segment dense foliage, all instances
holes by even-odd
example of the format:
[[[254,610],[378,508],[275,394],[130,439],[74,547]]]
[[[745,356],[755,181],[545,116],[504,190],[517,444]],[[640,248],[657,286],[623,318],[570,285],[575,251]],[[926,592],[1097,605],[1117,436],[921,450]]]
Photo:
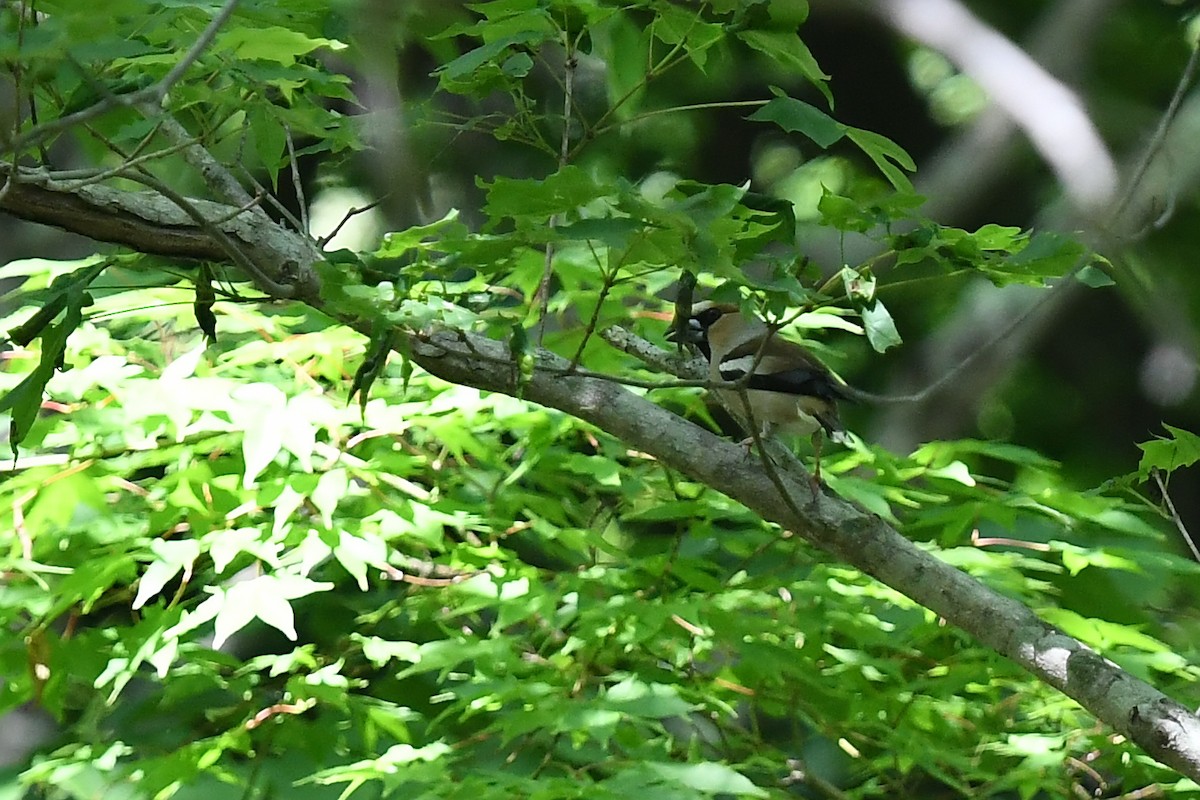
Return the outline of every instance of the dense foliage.
[[[716,430],[723,423],[702,394],[604,342],[602,331],[617,324],[662,345],[680,281],[781,322],[849,376],[904,342],[889,300],[918,294],[939,315],[972,280],[1034,292],[1108,291],[1121,270],[1072,235],[996,224],[957,228],[924,217],[906,151],[881,134],[838,121],[829,80],[802,39],[805,3],[738,0],[704,3],[499,0],[465,7],[428,5],[402,20],[438,82],[427,104],[412,104],[418,157],[458,136],[492,136],[476,185],[450,187],[457,205],[415,225],[403,199],[395,230],[359,248],[326,247],[320,304],[271,300],[243,265],[110,248],[84,259],[13,259],[0,272],[18,291],[5,312],[8,348],[0,380],[13,448],[0,489],[1,712],[49,715],[54,732],[3,777],[5,797],[218,797],[1067,797],[1199,791],[1071,701],[897,592],[845,566],[721,494],[568,414],[436,379],[413,364],[414,331],[457,329],[504,340],[518,370],[533,371],[538,344]],[[24,106],[5,145],[14,162],[59,166],[47,148],[67,151],[73,168],[46,174],[86,186],[206,195],[191,147],[200,145],[249,187],[301,195],[270,213],[299,225],[308,211],[298,185],[351,184],[369,135],[352,79],[374,56],[346,8],[296,0],[244,3],[201,53],[186,55],[220,5],[117,0],[100,13],[77,2],[6,5],[2,53]],[[1200,438],[1172,426],[1102,485],[1084,485],[1037,449],[987,436],[932,441],[901,454],[859,437],[821,460],[828,487],[1188,706],[1200,705],[1196,617],[1172,611],[1200,569],[1175,546],[1176,524],[1154,482],[1200,459]],[[668,140],[695,147],[712,119],[673,106],[698,104],[735,112],[805,157],[772,181],[724,183],[642,159]],[[818,232],[871,253],[818,264],[802,244]],[[114,100],[159,86],[167,91],[158,107]],[[735,100],[734,80],[754,68],[754,102]],[[847,409],[852,429],[866,428],[870,407]],[[179,120],[191,138],[173,139],[163,119]]]

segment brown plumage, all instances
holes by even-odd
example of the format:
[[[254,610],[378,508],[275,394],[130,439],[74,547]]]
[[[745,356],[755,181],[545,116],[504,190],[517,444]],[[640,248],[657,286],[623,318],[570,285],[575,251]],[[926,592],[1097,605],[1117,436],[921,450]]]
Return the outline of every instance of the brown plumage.
[[[847,397],[827,368],[799,344],[781,338],[761,319],[744,317],[736,305],[704,303],[693,306],[685,337],[708,358],[710,380],[733,382],[743,380],[748,372],[753,372],[746,384],[746,395],[753,423],[763,437],[776,433],[812,436],[817,456],[815,473],[819,476],[820,438],[823,431],[836,441],[844,440],[844,430],[838,414],[837,400]],[[737,390],[717,389],[724,406],[744,415],[745,408]]]

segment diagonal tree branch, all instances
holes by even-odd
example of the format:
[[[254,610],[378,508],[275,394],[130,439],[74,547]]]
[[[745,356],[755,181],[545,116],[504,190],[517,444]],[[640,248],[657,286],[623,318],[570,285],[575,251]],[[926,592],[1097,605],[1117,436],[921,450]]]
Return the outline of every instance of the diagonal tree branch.
[[[449,329],[425,335],[405,333],[410,357],[430,373],[450,382],[525,398],[583,419],[669,466],[720,491],[767,519],[799,534],[819,548],[911,598],[1070,697],[1161,762],[1200,781],[1200,717],[1078,641],[1039,619],[1028,607],[998,593],[915,545],[884,521],[830,494],[815,495],[810,477],[798,463],[781,458],[774,481],[762,462],[734,443],[715,436],[610,380],[568,373],[569,362],[542,349],[536,352],[536,370],[524,380],[505,343]],[[0,210],[148,252],[209,259],[222,257],[223,249],[175,205],[158,196],[91,187],[69,191],[59,182],[31,175],[14,185],[15,198],[4,197]],[[285,283],[291,273],[307,276],[303,296],[310,306],[336,316],[328,301],[317,294],[309,240],[276,224],[264,226],[237,213],[219,226],[275,269],[270,278]],[[232,208],[218,204],[192,201],[213,219],[226,219]],[[369,334],[370,321],[342,318],[343,323]]]
[[[815,501],[810,476],[795,462],[781,466],[778,476],[789,492],[790,500],[771,490],[772,478],[760,460],[738,445],[718,437],[614,383],[597,379],[560,374],[567,361],[544,352],[539,353],[538,368],[527,384],[517,386],[515,368],[496,368],[509,354],[501,342],[450,332],[433,335],[425,347],[415,347],[411,355],[423,368],[444,380],[525,398],[584,419],[633,447],[720,491],[767,519],[799,534],[819,548],[852,565],[921,604],[1080,703],[1094,715],[1134,741],[1153,757],[1194,778],[1200,774],[1200,717],[1115,665],[1087,646],[1041,620],[1027,606],[1002,595],[915,545],[878,517],[828,494]]]

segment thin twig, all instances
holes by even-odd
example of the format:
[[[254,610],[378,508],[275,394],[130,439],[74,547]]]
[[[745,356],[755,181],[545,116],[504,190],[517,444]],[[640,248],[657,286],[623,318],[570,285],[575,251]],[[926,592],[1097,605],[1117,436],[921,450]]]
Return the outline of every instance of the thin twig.
[[[841,790],[834,784],[811,771],[801,759],[788,759],[788,765],[791,770],[790,774],[783,781],[785,787],[800,783],[814,790],[828,800],[847,800],[850,796]]]
[[[602,127],[594,127],[591,132],[593,138],[624,126],[636,123],[655,116],[699,110],[749,107],[760,107],[767,104],[770,100],[749,100],[745,101],[711,102],[681,105],[647,111],[637,114],[626,119],[618,120]]]
[[[334,227],[331,232],[324,236],[319,238],[316,243],[319,249],[323,251],[326,246],[354,216],[371,210],[377,207],[389,197],[389,193],[362,207],[352,207],[345,213],[340,221]]]
[[[691,26],[680,36],[679,40],[665,56],[655,64],[648,63],[645,74],[635,85],[631,87],[604,112],[591,129],[587,131],[570,156],[572,156],[599,131],[605,130],[605,123],[639,92],[645,89],[649,83],[690,56],[684,50],[692,30],[700,20],[702,12],[698,10]],[[648,59],[653,59],[652,52],[648,54]]]
[[[604,275],[604,280],[599,292],[595,306],[585,329],[584,334],[576,351],[569,362],[568,371],[573,372],[577,369],[582,358],[586,347],[595,331],[599,321],[603,306],[614,284],[615,269],[607,271]]]
[[[1120,199],[1109,216],[1109,225],[1115,224],[1121,214],[1131,201],[1136,190],[1145,176],[1155,155],[1160,151],[1164,144],[1171,125],[1177,115],[1183,99],[1191,85],[1200,63],[1200,47],[1193,46],[1191,54],[1182,72],[1173,94],[1146,149]]]
[[[613,287],[619,283],[618,274],[624,264],[624,260],[632,248],[626,247],[620,259],[615,265],[609,265],[607,270],[591,239],[586,241],[587,245],[594,261],[601,272],[603,277],[603,282],[592,314],[585,329],[583,337],[577,349],[570,362],[569,371],[575,372],[582,358],[585,348],[596,331],[603,305]]]
[[[563,33],[564,56],[563,105],[563,113],[558,166],[560,170],[569,163],[570,147],[570,124],[572,119],[574,74],[577,67],[577,61],[572,44],[565,29]],[[539,309],[540,318],[538,323],[537,344],[542,345],[549,313],[550,288],[553,278],[553,262],[555,249],[553,241],[548,241],[545,250],[543,273],[534,297],[534,306]],[[559,223],[561,215],[555,214],[550,217],[548,224],[552,233]]]
[[[227,202],[234,205],[242,205],[248,203],[252,198],[250,194],[237,180],[229,170],[222,164],[194,137],[174,117],[164,113],[160,107],[143,103],[138,107],[148,119],[161,120],[161,130],[164,137],[175,144],[187,145],[182,148],[182,153],[186,161],[199,172],[205,184]],[[263,220],[268,220],[265,212],[259,211]]]
[[[1161,470],[1153,469],[1151,474],[1159,488],[1170,517],[1175,524],[1195,560],[1200,563],[1200,551],[1177,511],[1170,496],[1165,482],[1162,478]]]
[[[236,218],[245,212],[261,206],[263,198],[271,196],[264,190],[239,207],[232,207],[222,215],[209,220],[212,225],[219,225],[232,220]]]
[[[51,179],[69,181],[74,177],[74,182],[68,182],[64,188],[68,191],[76,191],[87,186],[99,183],[110,178],[125,176],[128,170],[149,162],[180,152],[187,145],[178,143],[140,156],[132,156],[117,166],[102,170],[74,170],[58,172],[47,172],[46,176]]]
[[[307,204],[299,170],[293,139],[290,126],[284,126],[286,144],[289,157],[289,163],[298,205],[301,226],[298,232],[305,236],[309,236],[309,222]]]
[[[804,515],[796,504],[774,465],[772,460],[766,450],[755,419],[753,413],[745,386],[738,386],[737,393],[741,402],[754,446],[758,453],[764,469],[779,495],[796,519],[805,519]],[[816,499],[818,491],[814,485],[812,498]]]
[[[993,336],[963,358],[940,377],[917,392],[905,395],[881,395],[861,390],[845,384],[839,385],[850,398],[857,401],[880,404],[917,403],[922,402],[949,384],[997,345],[1009,338],[1015,331],[1031,319],[1068,287],[1072,285],[1072,278],[1092,260],[1090,251],[1056,283]]]
[[[306,223],[298,218],[243,165],[239,163],[239,171],[242,176],[256,191],[259,197],[264,198],[271,207],[277,210],[284,219],[303,235],[307,235]]]
[[[260,288],[275,299],[295,297],[297,287],[277,283],[254,263],[214,220],[208,218],[197,208],[193,202],[158,179],[144,167],[138,166],[123,176],[152,188],[178,207],[217,242],[234,263],[259,284]],[[215,161],[211,155],[172,117],[160,115],[163,129],[178,128],[182,133],[182,139],[172,136],[176,144],[182,145],[185,153],[201,151],[200,162],[205,163],[206,158],[221,175],[213,176],[202,170],[206,179],[212,178],[215,183],[224,183],[225,179],[236,183],[231,174]],[[120,147],[85,123],[86,129],[108,148],[124,159],[126,155]],[[238,198],[245,207],[243,211],[257,209],[258,201],[238,186]]]
[[[261,289],[274,298],[289,298],[294,296],[296,292],[295,286],[278,283],[257,266],[224,231],[206,217],[190,200],[145,171],[139,170],[128,177],[157,191],[177,206],[218,243],[234,263],[254,281]],[[255,200],[247,194],[246,200],[253,206]]]

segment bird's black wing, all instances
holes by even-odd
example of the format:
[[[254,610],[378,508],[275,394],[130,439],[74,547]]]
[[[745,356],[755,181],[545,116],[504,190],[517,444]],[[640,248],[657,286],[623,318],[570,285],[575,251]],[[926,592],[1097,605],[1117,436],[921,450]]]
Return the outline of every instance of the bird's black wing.
[[[788,394],[810,396],[831,401],[848,398],[847,396],[829,374],[819,369],[802,367],[778,372],[766,373],[757,372],[751,376],[747,384],[747,389],[778,392]],[[720,374],[723,379],[730,382],[741,380],[745,374],[744,370],[731,367],[721,367]]]

